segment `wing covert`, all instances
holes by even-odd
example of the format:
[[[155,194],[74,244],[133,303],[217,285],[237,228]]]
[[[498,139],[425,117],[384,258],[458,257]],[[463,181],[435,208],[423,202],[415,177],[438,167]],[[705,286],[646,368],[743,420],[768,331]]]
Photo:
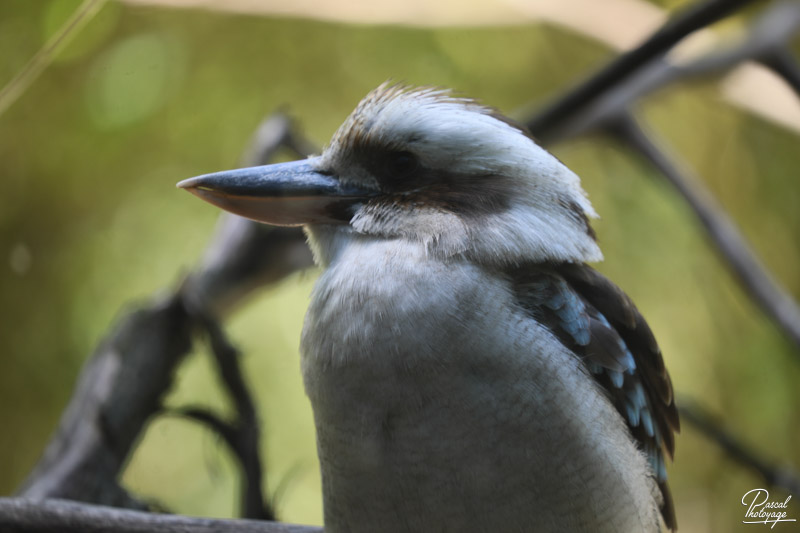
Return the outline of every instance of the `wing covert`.
[[[627,295],[613,283],[591,267],[580,263],[519,268],[511,274],[518,303],[539,322],[544,325],[569,349],[581,357],[590,373],[604,389],[630,429],[631,433],[647,456],[663,496],[662,515],[668,528],[675,529],[674,509],[666,479],[665,457],[672,458],[674,450],[674,433],[679,431],[679,417],[674,401],[672,385],[659,348],[652,332],[641,314]]]

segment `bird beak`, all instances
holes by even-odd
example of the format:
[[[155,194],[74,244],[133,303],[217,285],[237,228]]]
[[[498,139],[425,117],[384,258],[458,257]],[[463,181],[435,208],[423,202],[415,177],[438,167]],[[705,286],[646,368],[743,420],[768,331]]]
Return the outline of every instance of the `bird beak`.
[[[282,226],[294,226],[319,223],[348,223],[353,216],[353,206],[374,195],[372,191],[342,185],[337,177],[319,172],[312,164],[313,159],[232,170],[203,175],[181,181],[176,186],[185,189],[206,201],[229,212],[260,222]]]

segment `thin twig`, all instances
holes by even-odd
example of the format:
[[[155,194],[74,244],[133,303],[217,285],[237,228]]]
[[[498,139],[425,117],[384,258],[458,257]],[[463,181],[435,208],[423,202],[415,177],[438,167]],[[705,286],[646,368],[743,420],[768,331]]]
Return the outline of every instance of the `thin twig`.
[[[165,414],[183,417],[204,425],[222,438],[239,462],[242,472],[243,486],[241,508],[240,514],[242,518],[270,520],[275,520],[275,513],[272,505],[264,500],[261,487],[263,479],[258,445],[260,425],[243,420],[241,416],[233,422],[224,421],[220,416],[205,408],[199,407],[185,407],[165,411]]]
[[[207,332],[214,357],[217,364],[217,370],[236,409],[237,417],[229,426],[234,431],[227,439],[240,463],[243,476],[243,484],[241,514],[243,518],[275,520],[275,512],[263,497],[262,482],[266,475],[260,457],[260,427],[255,406],[239,364],[239,353],[226,337],[218,322],[208,315],[197,316],[198,321]]]
[[[800,346],[800,310],[785,289],[781,288],[760,262],[726,213],[695,177],[689,175],[687,169],[680,169],[674,162],[641,128],[632,115],[626,114],[609,126],[608,131],[616,138],[648,160],[675,188],[696,215],[738,279],[747,291],[765,312],[772,317],[794,343]]]
[[[238,447],[237,438],[237,431],[233,424],[223,419],[218,415],[204,407],[194,407],[190,406],[171,409],[166,409],[163,414],[169,416],[173,416],[185,418],[204,425],[222,438],[233,451]]]
[[[85,0],[71,16],[47,42],[0,92],[0,116],[4,113],[28,88],[52,61],[55,56],[96,14],[104,4],[106,0]]]
[[[798,473],[789,468],[780,468],[765,460],[746,446],[738,439],[729,432],[708,413],[694,402],[683,400],[679,409],[681,418],[689,423],[697,429],[708,439],[720,447],[727,457],[757,473],[770,487],[780,488],[791,494],[800,494],[800,477]]]
[[[765,269],[725,212],[695,177],[689,175],[688,170],[680,168],[641,128],[631,114],[626,114],[608,126],[609,133],[649,161],[671,183],[697,216],[729,266],[747,291],[766,313],[772,317],[793,342],[800,346],[800,309],[784,289],[779,286]]]

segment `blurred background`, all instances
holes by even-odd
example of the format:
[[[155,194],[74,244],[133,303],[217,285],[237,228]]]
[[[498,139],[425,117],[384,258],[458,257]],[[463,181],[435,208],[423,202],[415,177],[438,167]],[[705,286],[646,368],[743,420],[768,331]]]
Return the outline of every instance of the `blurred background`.
[[[321,147],[363,95],[386,79],[451,87],[517,117],[526,116],[648,34],[686,1],[607,0],[458,2],[390,4],[312,0],[291,3],[244,1],[139,0],[106,3],[0,118],[0,475],[0,495],[11,495],[31,469],[52,433],[82,365],[121,310],[176,285],[203,253],[219,211],[174,187],[177,180],[235,166],[254,129],[265,115],[281,106],[299,121],[306,136]],[[679,397],[702,404],[762,457],[782,465],[800,465],[800,372],[798,351],[746,296],[711,247],[694,216],[659,175],[637,157],[600,138],[592,137],[553,146],[554,153],[578,174],[602,218],[594,224],[607,260],[598,267],[631,295],[656,332]],[[800,298],[800,103],[778,80],[762,72],[673,87],[645,99],[637,110],[646,125],[698,174],[742,230],[765,264],[796,299]],[[317,271],[312,268],[260,294],[225,324],[240,350],[262,421],[267,488],[283,521],[322,524],[321,501],[310,407],[302,391],[297,350],[303,316]],[[219,439],[200,425],[170,417],[153,420],[124,473],[124,485],[139,496],[186,515],[234,516],[239,488],[236,467]],[[681,531],[730,531],[760,526],[742,526],[742,494],[764,483],[731,461],[686,423],[669,474]],[[6,85],[81,6],[79,0],[0,1],[0,88]],[[208,354],[201,349],[182,366],[167,405],[207,405],[224,412],[230,408],[217,383]],[[755,7],[706,31],[693,46],[702,47],[735,35],[759,12]],[[800,519],[800,493],[789,503],[789,517]]]

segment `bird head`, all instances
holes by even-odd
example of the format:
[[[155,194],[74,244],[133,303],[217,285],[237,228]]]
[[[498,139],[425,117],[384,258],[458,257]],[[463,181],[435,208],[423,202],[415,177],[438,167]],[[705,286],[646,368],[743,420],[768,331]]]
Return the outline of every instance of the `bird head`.
[[[179,186],[226,210],[271,225],[306,225],[321,261],[326,264],[330,242],[343,235],[390,239],[405,239],[423,243],[430,254],[445,257],[462,253],[483,264],[506,265],[532,261],[581,262],[603,259],[587,219],[596,215],[574,172],[541,147],[522,128],[492,109],[469,99],[452,96],[446,89],[413,88],[385,83],[366,96],[333,136],[323,153],[305,160],[208,174],[179,182]]]

